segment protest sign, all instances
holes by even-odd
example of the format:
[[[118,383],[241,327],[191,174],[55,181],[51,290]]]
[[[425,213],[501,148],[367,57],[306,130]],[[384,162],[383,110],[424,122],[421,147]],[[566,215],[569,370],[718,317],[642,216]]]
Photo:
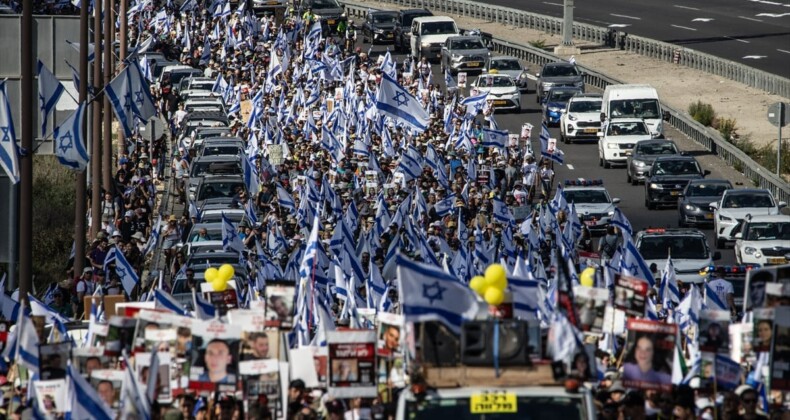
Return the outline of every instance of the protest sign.
[[[375,371],[375,356],[376,332],[364,330],[347,330],[343,331],[326,331],[329,356],[328,389],[328,396],[338,398],[375,397],[377,393]]]
[[[243,331],[253,332],[260,331],[264,331],[266,326],[265,310],[237,309],[228,311],[228,315],[229,323],[241,326]]]
[[[90,382],[93,388],[96,389],[99,396],[110,408],[117,408],[120,402],[119,397],[126,371],[118,369],[103,369],[93,371],[90,376]]]
[[[775,319],[773,335],[773,344],[770,357],[770,389],[775,390],[786,391],[790,390],[790,307],[784,306],[775,308]]]
[[[626,315],[624,311],[614,308],[610,306],[606,306],[604,314],[603,329],[603,333],[617,334],[621,334],[625,332],[626,320]]]
[[[581,286],[574,287],[574,304],[579,317],[579,325],[582,331],[599,334],[603,332],[603,328],[605,312],[609,297],[609,291],[606,289]]]
[[[628,276],[616,276],[615,285],[615,297],[614,306],[619,309],[623,310],[628,316],[637,317],[643,317],[645,313],[646,297],[649,286],[647,282],[644,280]]]
[[[64,412],[68,411],[67,388],[65,379],[58,379],[54,380],[38,380],[33,382],[35,390],[35,394],[39,409],[47,418],[59,418]]]
[[[523,140],[528,140],[531,136],[531,131],[533,127],[533,125],[529,123],[524,123],[521,128],[520,134],[520,138]]]
[[[753,310],[753,320],[754,326],[752,342],[752,349],[755,353],[764,352],[769,352],[771,348],[771,341],[773,336],[774,322],[774,308],[757,308]]]
[[[457,86],[460,88],[466,88],[467,86],[467,73],[465,72],[458,72],[457,75]]]
[[[159,375],[156,379],[155,392],[156,399],[159,403],[170,404],[173,400],[171,385],[171,368],[172,356],[168,353],[157,353],[157,357],[159,361],[157,372],[150,372],[152,353],[146,352],[139,352],[135,354],[135,366],[137,377],[143,387],[147,387],[150,375]]]
[[[273,331],[258,331],[254,332],[246,331],[242,331],[242,340],[240,360],[246,360],[275,359],[279,358],[279,331],[275,330]]]
[[[97,370],[105,368],[108,360],[104,355],[104,346],[92,346],[90,347],[76,347],[72,349],[72,362],[85,376],[89,378],[94,370]]]
[[[753,328],[753,324],[750,322],[743,323],[731,324],[729,326],[729,337],[731,345],[730,350],[730,355],[731,359],[741,362],[745,361],[745,357],[751,352],[751,345]]]
[[[628,337],[623,370],[623,383],[624,387],[670,391],[672,387],[671,375],[676,342],[677,324],[666,324],[656,321],[652,321],[629,318],[627,322]]]
[[[290,379],[300,379],[305,382],[307,387],[315,387],[319,386],[318,373],[319,368],[315,359],[313,350],[309,347],[303,347],[299,348],[293,348],[289,350]]]
[[[512,211],[514,218],[517,222],[525,219],[530,216],[532,208],[528,205],[523,205],[521,206],[514,206],[510,207],[511,212]]]
[[[49,380],[65,378],[68,361],[72,358],[71,354],[72,342],[62,342],[64,343],[44,344],[39,346],[39,378],[43,380]]]
[[[726,311],[705,310],[701,312],[700,323],[699,350],[704,352],[721,353],[727,353],[729,350],[729,328],[730,314]]]
[[[260,403],[263,395],[268,410],[272,413],[274,418],[282,418],[284,415],[283,410],[280,374],[280,365],[277,359],[263,359],[259,360],[253,360],[243,361],[239,363],[239,370],[244,377],[243,381],[244,385],[243,390],[245,398],[252,404]]]
[[[589,267],[594,267],[596,268],[602,266],[601,258],[601,254],[594,252],[578,251],[578,260],[579,268],[580,272]]]
[[[403,327],[403,319],[402,315],[382,312],[378,314],[377,319],[378,330],[377,335],[378,337],[376,349],[378,356],[393,357],[403,353],[401,335]]]
[[[192,346],[197,352],[197,357],[189,370],[189,388],[201,392],[236,392],[238,369],[239,339],[241,335],[241,326],[228,324],[213,320],[203,322],[196,326],[192,330],[193,337]]]
[[[271,281],[267,283],[265,291],[266,295],[266,312],[267,326],[276,327],[283,329],[290,329],[293,324],[293,320],[295,293],[295,285],[290,282]]]
[[[272,144],[267,146],[268,152],[268,159],[269,163],[276,166],[282,164],[284,160],[283,148],[282,144]]]

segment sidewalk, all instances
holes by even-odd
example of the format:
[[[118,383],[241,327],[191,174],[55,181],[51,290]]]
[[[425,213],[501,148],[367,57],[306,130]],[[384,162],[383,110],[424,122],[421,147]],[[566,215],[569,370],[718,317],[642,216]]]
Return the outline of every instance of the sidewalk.
[[[770,143],[776,144],[778,130],[767,121],[767,106],[784,100],[781,96],[768,94],[764,92],[724,78],[673,64],[618,50],[595,48],[590,43],[579,43],[583,53],[575,58],[578,63],[625,82],[650,84],[657,89],[663,102],[674,108],[685,112],[690,104],[699,100],[712,104],[717,116],[736,119],[738,128],[737,132],[742,137],[749,136],[756,146],[761,146]],[[513,27],[481,20],[451,15],[461,28],[477,28],[490,33],[495,37],[515,43],[526,44],[530,41],[544,40],[548,51],[561,42],[561,35],[552,35],[534,30]],[[397,10],[396,5],[374,1],[356,0],[374,9]],[[790,130],[785,130],[784,140],[790,139]]]

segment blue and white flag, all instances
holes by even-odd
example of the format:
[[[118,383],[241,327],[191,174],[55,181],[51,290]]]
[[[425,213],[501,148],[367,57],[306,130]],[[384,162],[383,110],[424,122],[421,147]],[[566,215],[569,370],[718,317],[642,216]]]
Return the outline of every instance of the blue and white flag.
[[[405,322],[440,321],[456,333],[460,333],[463,322],[474,319],[481,310],[481,306],[474,292],[466,285],[460,282],[454,277],[446,273],[439,267],[415,262],[399,254],[396,258],[399,293]]]
[[[237,233],[237,228],[227,216],[222,212],[222,242],[224,250],[234,250],[239,253],[242,253],[244,249],[244,245],[241,239]]]
[[[66,63],[71,70],[72,72],[72,80],[74,88],[75,91],[79,92],[80,90],[80,75],[78,70],[67,61],[66,62]]]
[[[147,243],[142,253],[144,257],[147,255],[157,247],[161,233],[162,225],[162,218],[161,213],[157,218],[153,225],[151,229],[151,234]],[[190,217],[192,208],[190,206]],[[194,204],[190,200],[190,205]],[[198,222],[201,219],[197,218]]]
[[[478,113],[482,112],[485,107],[487,98],[489,92],[483,92],[483,93],[463,99],[460,104],[466,107],[465,118],[470,119],[474,118]]]
[[[193,289],[192,291],[193,295],[194,308],[195,318],[203,320],[209,320],[215,318],[216,314],[216,309],[213,304],[204,300],[201,295],[203,295]]]
[[[439,217],[443,217],[451,212],[454,206],[456,201],[456,197],[454,193],[448,195],[448,196],[439,201],[434,204],[434,209]]]
[[[93,62],[95,58],[94,45],[93,43],[89,43],[88,46],[88,63]],[[74,42],[67,40],[66,39],[66,43],[76,50],[79,54],[81,47],[80,43]]]
[[[86,102],[82,102],[74,113],[59,126],[54,130],[53,137],[55,144],[55,154],[61,164],[69,168],[78,172],[84,171],[89,163],[89,159],[82,136],[84,130]]]
[[[424,132],[430,123],[429,115],[416,98],[414,97],[394,79],[386,74],[382,74],[381,82],[376,98],[376,108],[386,116],[393,118],[397,122],[403,123],[411,127],[419,133]]]
[[[508,280],[508,287],[512,293],[513,303],[513,314],[516,318],[528,320],[537,320],[537,314],[539,307],[539,281],[531,279],[511,277]]]
[[[564,314],[558,311],[553,313],[549,333],[549,340],[547,343],[547,350],[553,357],[553,361],[561,361],[568,362],[572,359],[579,349],[583,348],[582,334],[569,321]]]
[[[144,56],[140,59],[139,63],[141,71],[143,75],[147,81],[151,82],[154,80],[150,63],[149,62],[147,56]]]
[[[116,252],[116,264],[115,271],[120,279],[126,293],[131,296],[134,289],[139,283],[139,277],[134,269],[126,259],[122,252]]]
[[[173,312],[177,314],[182,315],[186,314],[185,308],[169,293],[163,290],[155,289],[154,292],[154,298],[155,304],[156,309],[164,309]]]
[[[115,114],[127,137],[132,137],[136,123],[135,118],[145,122],[156,114],[156,108],[151,97],[148,83],[145,79],[137,61],[132,61],[127,67],[106,86],[105,91],[109,98]]]
[[[661,283],[659,291],[659,298],[664,308],[676,307],[680,301],[680,296],[675,269],[670,255],[668,255],[667,261],[663,271]]]
[[[419,178],[422,173],[423,159],[419,151],[411,145],[404,154],[401,155],[401,159],[397,171],[403,173],[405,182],[408,182],[414,179]]]
[[[0,83],[0,165],[8,176],[12,184],[19,182],[20,177],[16,138],[10,104],[7,91],[6,80]]]
[[[38,78],[38,92],[39,106],[41,118],[41,127],[42,137],[47,135],[47,122],[49,114],[53,112],[58,101],[65,90],[63,86],[44,64],[41,60],[38,60],[37,66]]]
[[[634,235],[633,229],[630,222],[624,214],[619,208],[615,207],[613,216],[611,219],[610,223],[620,229],[621,233],[624,238],[630,238]]]
[[[704,283],[704,307],[708,310],[724,311],[729,312],[728,304],[722,301],[718,294],[712,289],[706,280]]]
[[[39,374],[39,340],[35,325],[33,323],[28,310],[24,308],[20,308],[15,332],[16,340],[16,350],[15,357],[11,358],[25,367],[33,374]]]
[[[57,322],[64,324],[69,322],[69,320],[53,309],[36,298],[32,294],[28,294],[28,298],[30,305],[30,313],[34,316],[40,316],[44,318],[46,324],[51,324]]]
[[[515,220],[513,215],[508,206],[498,197],[494,197],[493,202],[493,215],[496,221],[505,225],[515,224]]]
[[[448,90],[457,88],[457,84],[448,66],[445,70],[444,79],[446,87]]]
[[[632,241],[626,240],[623,248],[623,252],[620,263],[621,274],[647,280],[650,287],[654,287],[655,283],[655,280],[649,267]]]
[[[138,419],[147,420],[151,420],[151,406],[136,377],[133,370],[132,365],[124,354],[123,359],[125,365],[123,382],[121,395],[122,405],[124,412],[120,418],[128,418],[133,417]],[[151,372],[150,376],[156,376],[155,372]]]
[[[92,386],[88,382],[70,362],[67,369],[67,393],[71,408],[69,415],[71,419],[79,419],[114,420],[115,416],[102,398],[98,394],[96,389]]]
[[[505,149],[508,143],[509,131],[507,130],[497,130],[493,129],[483,128],[482,131],[483,133],[481,146],[486,147],[493,147],[501,149]]]

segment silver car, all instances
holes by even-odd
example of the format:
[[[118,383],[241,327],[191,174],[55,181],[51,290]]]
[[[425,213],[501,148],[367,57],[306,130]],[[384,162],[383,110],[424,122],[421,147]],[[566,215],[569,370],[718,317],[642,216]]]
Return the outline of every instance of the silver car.
[[[518,58],[510,56],[495,56],[489,58],[486,62],[482,72],[487,73],[496,73],[509,75],[514,80],[520,91],[525,92],[528,88],[527,82],[528,80],[528,75],[527,70]]]
[[[634,185],[638,185],[640,181],[644,182],[652,167],[653,162],[660,156],[677,155],[681,154],[674,142],[670,140],[656,139],[651,139],[647,140],[641,140],[636,143],[632,154],[627,160],[627,181]]]
[[[564,62],[547,63],[543,68],[541,72],[537,73],[537,90],[536,100],[539,104],[547,92],[554,87],[576,87],[581,88],[584,92],[584,77],[586,74],[578,70],[575,64]]]
[[[452,36],[447,38],[445,43],[441,50],[441,59],[442,71],[449,68],[452,74],[456,74],[460,71],[482,71],[485,62],[492,54],[485,45],[482,39],[478,36]]]

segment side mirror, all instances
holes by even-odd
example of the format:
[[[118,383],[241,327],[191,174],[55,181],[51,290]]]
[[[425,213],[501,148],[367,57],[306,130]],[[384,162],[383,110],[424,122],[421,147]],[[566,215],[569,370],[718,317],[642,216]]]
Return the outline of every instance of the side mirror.
[[[737,232],[736,234],[735,232],[734,238],[737,239],[742,239],[743,235],[742,232]]]
[[[604,137],[604,133],[601,131],[599,131],[596,133],[597,137],[602,138]]]
[[[717,251],[713,253],[712,260],[717,261],[721,259],[722,257],[721,252]]]
[[[536,77],[540,77],[540,72],[536,72],[538,73],[535,73]]]
[[[710,208],[715,210],[718,209],[718,202],[713,202],[709,204],[709,206]]]
[[[669,121],[669,120],[671,116],[669,111],[663,111],[663,115],[662,116],[664,121]]]
[[[787,203],[784,201],[779,201],[777,205],[779,208],[783,208],[787,206]]]
[[[621,199],[619,198],[613,198],[612,201],[613,204],[617,204],[621,202]]]
[[[705,177],[711,174],[711,171],[709,170],[704,170],[703,173],[703,177]]]
[[[603,113],[600,114],[600,120],[602,123],[606,121],[606,113],[601,112]]]

